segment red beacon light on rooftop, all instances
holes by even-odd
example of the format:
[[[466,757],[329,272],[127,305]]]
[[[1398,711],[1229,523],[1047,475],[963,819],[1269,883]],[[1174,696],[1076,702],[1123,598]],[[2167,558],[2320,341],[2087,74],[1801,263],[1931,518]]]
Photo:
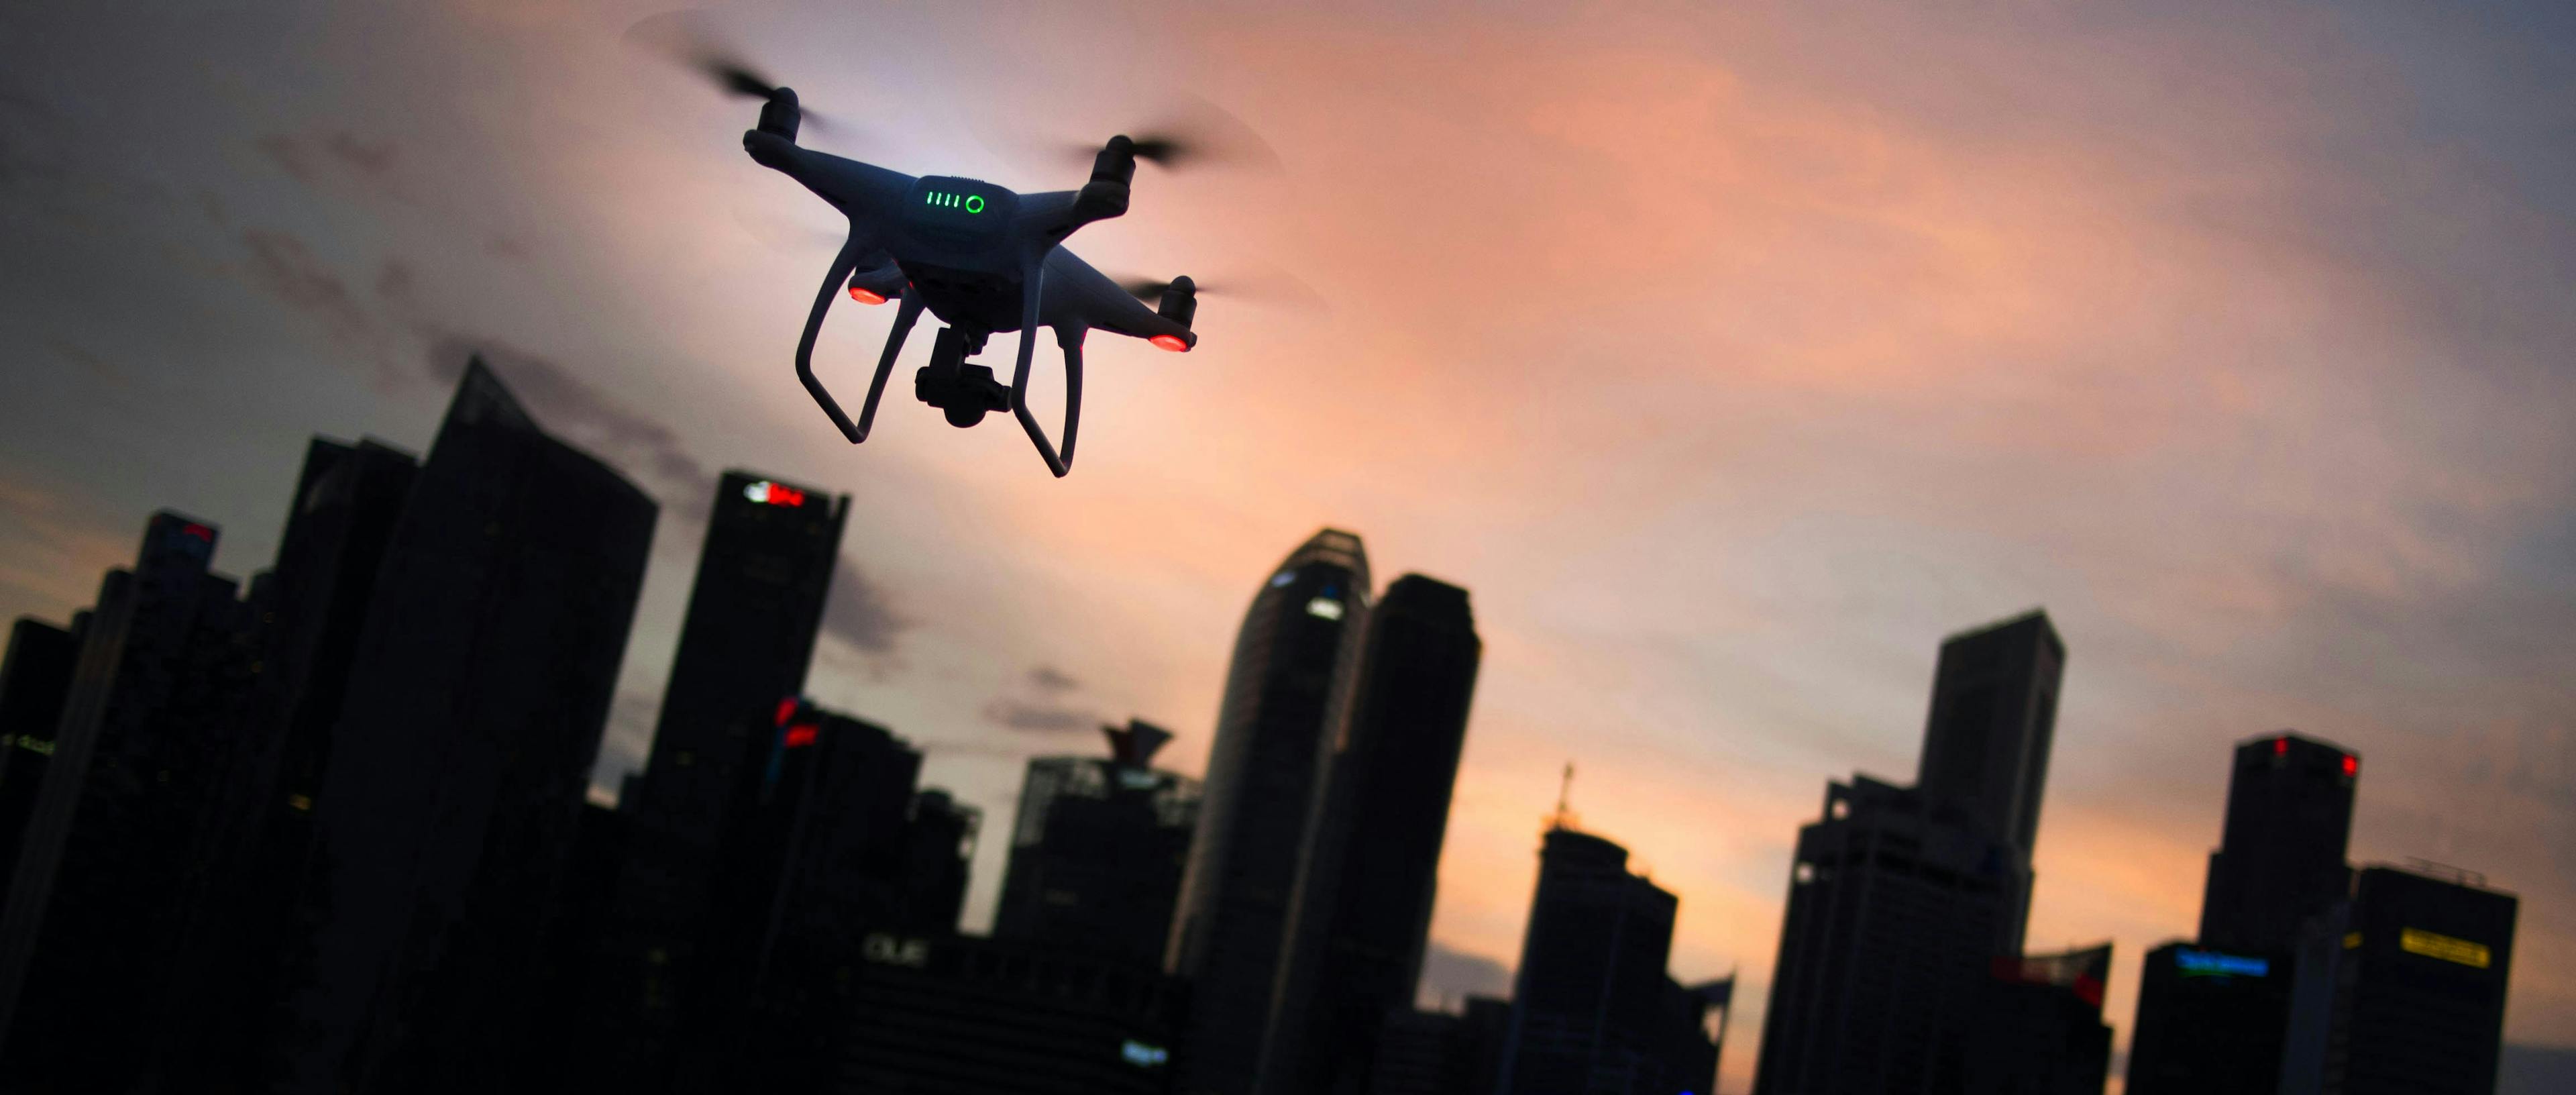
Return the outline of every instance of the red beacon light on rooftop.
[[[2357,777],[2358,769],[2358,759],[2356,755],[2344,755],[2341,760],[2341,770],[2346,777]]]

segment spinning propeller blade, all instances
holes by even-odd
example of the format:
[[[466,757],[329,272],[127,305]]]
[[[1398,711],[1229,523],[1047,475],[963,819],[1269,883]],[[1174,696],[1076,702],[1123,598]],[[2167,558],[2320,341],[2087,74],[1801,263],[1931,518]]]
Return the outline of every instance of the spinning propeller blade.
[[[1216,166],[1234,166],[1274,172],[1282,166],[1276,152],[1249,126],[1225,110],[1194,96],[1183,95],[1153,123],[1128,131],[1137,158],[1170,170]],[[1088,165],[1101,148],[1099,141],[1080,143],[1048,141],[1050,157],[1072,165]]]
[[[679,11],[649,17],[634,24],[626,33],[627,41],[653,51],[705,77],[727,94],[767,101],[776,99],[784,89],[766,76],[710,27],[696,11]],[[797,112],[806,127],[837,132],[838,127],[799,102]]]
[[[1230,275],[1221,275],[1214,283],[1192,276],[1194,295],[1200,297],[1212,296],[1253,302],[1323,310],[1329,310],[1328,299],[1293,276],[1276,269],[1252,275],[1239,270]],[[1157,305],[1172,282],[1148,278],[1117,278],[1119,285],[1142,302]]]

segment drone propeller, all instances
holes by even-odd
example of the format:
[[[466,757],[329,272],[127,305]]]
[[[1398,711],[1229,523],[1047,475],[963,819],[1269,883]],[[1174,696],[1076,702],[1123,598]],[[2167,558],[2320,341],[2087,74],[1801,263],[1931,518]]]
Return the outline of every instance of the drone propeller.
[[[1279,157],[1255,131],[1227,111],[1195,96],[1181,95],[1178,102],[1160,112],[1160,119],[1128,132],[1136,158],[1169,170],[1192,169],[1209,166],[1235,166],[1275,172],[1280,166]],[[1035,149],[1051,159],[1071,165],[1089,165],[1102,146],[1097,141],[1082,143],[1057,140],[1035,142]],[[987,146],[1002,152],[1013,146],[1029,149],[1032,144],[996,135],[985,140]]]
[[[1230,276],[1221,276],[1214,285],[1193,277],[1192,281],[1195,296],[1215,296],[1259,303],[1280,304],[1296,307],[1329,310],[1327,298],[1296,278],[1281,271],[1272,270],[1260,275],[1248,275],[1239,271]],[[1145,303],[1157,304],[1173,283],[1169,281],[1146,278],[1118,278],[1120,287]]]
[[[706,78],[727,94],[775,103],[783,100],[791,105],[804,124],[818,130],[837,131],[837,126],[796,102],[794,92],[773,82],[692,12],[682,11],[649,17],[634,24],[625,35],[628,41],[657,52]]]

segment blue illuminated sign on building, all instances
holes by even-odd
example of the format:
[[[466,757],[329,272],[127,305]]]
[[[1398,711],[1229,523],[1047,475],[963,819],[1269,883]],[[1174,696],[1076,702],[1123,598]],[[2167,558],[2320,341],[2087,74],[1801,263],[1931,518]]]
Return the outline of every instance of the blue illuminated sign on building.
[[[2263,977],[2268,975],[2269,963],[2267,959],[2231,955],[2210,951],[2183,949],[2176,953],[2177,965],[2185,976],[2198,976],[2229,977],[2234,976]]]

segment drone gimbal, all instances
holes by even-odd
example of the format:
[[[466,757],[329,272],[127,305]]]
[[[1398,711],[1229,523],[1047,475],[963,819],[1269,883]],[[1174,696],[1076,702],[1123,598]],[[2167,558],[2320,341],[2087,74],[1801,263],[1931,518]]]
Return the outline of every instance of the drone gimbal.
[[[1083,339],[1093,328],[1145,339],[1166,350],[1184,352],[1194,347],[1195,285],[1186,276],[1160,286],[1154,309],[1059,245],[1078,228],[1125,213],[1137,160],[1168,153],[1167,143],[1114,136],[1096,154],[1090,179],[1078,190],[1021,195],[979,180],[940,176],[915,177],[796,145],[801,111],[792,89],[762,85],[750,88],[765,98],[758,127],[744,134],[744,148],[756,162],[786,174],[843,212],[850,231],[813,304],[795,355],[799,379],[852,444],[866,440],[883,391],[908,334],[926,309],[944,324],[929,364],[915,375],[915,395],[960,428],[977,424],[989,412],[1007,409],[1016,417],[1055,476],[1068,474],[1079,427]],[[896,313],[858,420],[853,423],[811,370],[812,351],[826,313],[842,291],[869,304],[897,301]],[[1064,360],[1066,388],[1060,451],[1028,408],[1029,379],[1039,327],[1052,328]],[[1022,333],[1010,383],[1002,385],[989,368],[968,363],[992,333]]]

